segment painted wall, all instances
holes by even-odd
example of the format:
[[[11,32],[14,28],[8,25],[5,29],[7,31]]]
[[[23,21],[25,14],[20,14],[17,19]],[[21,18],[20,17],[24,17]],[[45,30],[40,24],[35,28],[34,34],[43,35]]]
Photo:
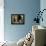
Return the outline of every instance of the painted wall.
[[[46,10],[43,12],[42,18],[43,16],[43,23],[41,20],[40,25],[46,26]],[[46,4],[46,0],[41,0],[40,3],[41,1],[40,6],[41,11],[44,9],[46,9]]]
[[[40,6],[40,0],[5,0],[4,3],[5,1],[4,5],[5,5],[4,9],[5,7],[4,12],[4,32],[5,38],[4,36],[5,40],[10,41],[17,41],[21,38],[25,36],[28,32],[32,30],[32,25],[36,24],[35,23],[35,21],[33,24],[33,21],[34,17],[38,16],[35,14],[38,10],[39,12]],[[12,13],[15,14],[17,13],[18,15],[20,13],[21,15],[21,13],[24,14],[25,14],[25,24],[23,25],[12,25],[11,22],[11,15]]]

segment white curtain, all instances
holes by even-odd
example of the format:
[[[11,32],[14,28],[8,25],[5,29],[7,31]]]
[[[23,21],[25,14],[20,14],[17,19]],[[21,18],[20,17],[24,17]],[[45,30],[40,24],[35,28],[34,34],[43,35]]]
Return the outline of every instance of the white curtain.
[[[3,42],[4,40],[4,0],[0,0],[0,42]]]

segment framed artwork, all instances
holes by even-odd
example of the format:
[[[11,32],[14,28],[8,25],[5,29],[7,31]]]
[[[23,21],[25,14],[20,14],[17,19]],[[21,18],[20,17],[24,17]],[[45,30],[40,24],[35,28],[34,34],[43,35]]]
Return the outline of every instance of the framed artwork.
[[[11,14],[11,24],[24,24],[25,22],[25,15],[23,14]]]

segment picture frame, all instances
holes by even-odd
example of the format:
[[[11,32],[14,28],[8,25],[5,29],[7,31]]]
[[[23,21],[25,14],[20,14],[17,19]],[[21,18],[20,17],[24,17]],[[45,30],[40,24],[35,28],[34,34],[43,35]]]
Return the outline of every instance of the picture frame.
[[[11,14],[11,24],[24,24],[25,22],[25,15],[23,14]]]

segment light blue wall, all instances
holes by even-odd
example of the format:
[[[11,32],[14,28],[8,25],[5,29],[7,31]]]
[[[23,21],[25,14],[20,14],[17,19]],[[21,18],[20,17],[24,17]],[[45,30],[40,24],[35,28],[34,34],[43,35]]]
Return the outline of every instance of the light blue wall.
[[[17,41],[21,38],[25,36],[28,32],[32,30],[32,24],[34,24],[33,21],[34,17],[36,17],[36,16],[35,12],[39,11],[40,7],[40,1],[38,0],[5,0],[4,3],[5,1],[4,6],[5,4],[4,15],[4,32],[5,30],[4,36],[5,34],[5,40],[12,41]],[[12,25],[11,22],[11,15],[13,13],[15,14],[18,13],[22,14],[20,13],[25,14],[25,24],[23,25]]]

